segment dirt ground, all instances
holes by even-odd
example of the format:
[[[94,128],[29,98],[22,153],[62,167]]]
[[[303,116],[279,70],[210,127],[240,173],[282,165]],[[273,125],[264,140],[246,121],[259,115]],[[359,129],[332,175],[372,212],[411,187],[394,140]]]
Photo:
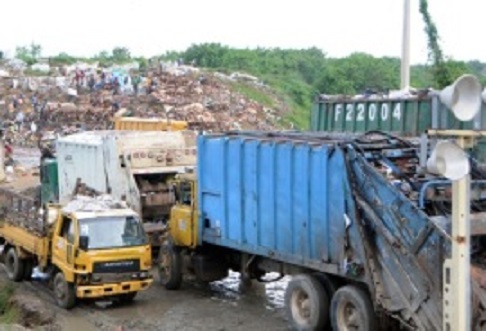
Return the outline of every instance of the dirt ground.
[[[229,277],[222,281],[212,283],[208,286],[199,286],[193,282],[187,281],[179,291],[168,291],[158,284],[156,274],[154,270],[155,281],[149,289],[138,294],[135,301],[129,305],[114,305],[110,303],[81,302],[77,307],[69,311],[57,307],[52,293],[45,283],[37,281],[17,283],[13,301],[19,308],[20,318],[24,325],[35,330],[58,331],[58,330],[81,331],[101,330],[106,331],[132,331],[171,330],[186,331],[213,330],[220,331],[259,330],[272,331],[289,330],[283,311],[283,296],[288,279],[266,284],[254,282],[251,288],[244,291],[239,288],[239,274],[231,273]],[[28,171],[16,174],[13,182],[0,185],[22,191],[37,184],[40,180],[36,171]],[[16,148],[14,154],[14,159],[26,169],[31,169],[37,165],[39,155],[35,150]],[[0,267],[0,282],[8,282],[3,267]],[[0,325],[0,330],[12,330],[12,328]]]
[[[57,307],[51,292],[45,283],[35,281],[16,284],[14,301],[20,308],[21,319],[34,330],[80,330],[85,331],[100,330],[113,331],[188,330],[215,330],[219,331],[230,330],[263,330],[270,331],[289,330],[283,314],[282,301],[286,281],[264,284],[254,283],[250,290],[240,291],[238,274],[232,273],[227,279],[202,287],[188,280],[179,291],[167,291],[155,282],[148,290],[140,293],[131,305],[119,305],[106,302],[80,302],[77,307],[69,311]],[[0,281],[7,281],[3,269],[0,273]]]

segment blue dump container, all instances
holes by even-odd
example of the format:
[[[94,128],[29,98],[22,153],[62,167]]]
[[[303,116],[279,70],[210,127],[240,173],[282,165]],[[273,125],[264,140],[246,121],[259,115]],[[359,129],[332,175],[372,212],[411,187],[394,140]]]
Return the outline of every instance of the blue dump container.
[[[301,143],[297,142],[247,138],[247,137],[230,138],[222,136],[209,137],[201,136],[198,145],[199,196],[200,206],[204,218],[202,236],[203,241],[225,246],[308,266],[337,270],[345,247],[337,242],[342,241],[346,222],[346,200],[351,199],[342,150],[329,145]]]

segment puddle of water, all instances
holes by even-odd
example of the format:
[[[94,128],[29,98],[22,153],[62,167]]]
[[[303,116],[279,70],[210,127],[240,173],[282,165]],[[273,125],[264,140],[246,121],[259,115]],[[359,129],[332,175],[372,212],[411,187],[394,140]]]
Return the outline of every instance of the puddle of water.
[[[265,299],[264,305],[269,309],[282,308],[284,305],[284,298],[285,290],[290,279],[290,277],[285,277],[276,281],[268,283],[260,283],[254,280],[251,287],[243,289],[240,285],[240,273],[230,271],[229,276],[223,280],[214,282],[210,284],[213,299],[236,303],[242,299],[249,300],[256,297]],[[266,280],[278,279],[279,274],[275,273],[269,273],[263,278]]]

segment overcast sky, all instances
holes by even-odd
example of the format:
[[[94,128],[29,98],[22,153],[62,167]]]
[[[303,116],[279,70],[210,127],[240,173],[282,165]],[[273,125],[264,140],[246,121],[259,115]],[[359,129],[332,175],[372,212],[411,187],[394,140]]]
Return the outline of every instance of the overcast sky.
[[[356,51],[366,52],[378,56],[400,56],[401,46],[403,0],[248,0],[242,1],[220,0],[86,0],[79,1],[53,0],[2,0],[0,21],[0,50],[7,50],[12,54],[16,46],[29,44],[33,41],[43,46],[43,55],[52,55],[63,52],[81,56],[89,56],[116,46],[127,46],[133,54],[149,56],[163,53],[167,50],[183,50],[194,43],[217,42],[235,47],[258,47],[304,48],[316,46],[331,56],[344,56]],[[486,0],[429,0],[431,14],[438,27],[445,54],[459,60],[479,59],[486,62],[486,46],[484,38],[483,20],[486,13]],[[411,0],[412,4],[412,63],[424,63],[427,59],[427,45],[422,21],[418,9],[419,0]]]

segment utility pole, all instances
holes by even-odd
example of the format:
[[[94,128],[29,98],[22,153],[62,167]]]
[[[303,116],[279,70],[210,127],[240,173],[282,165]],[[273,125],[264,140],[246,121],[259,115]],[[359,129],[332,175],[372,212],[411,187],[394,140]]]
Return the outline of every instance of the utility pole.
[[[452,304],[453,309],[452,330],[471,330],[471,301],[470,248],[470,175],[468,174],[459,180],[453,181],[452,186],[453,203],[452,206],[452,270],[451,270],[453,286],[454,304]],[[468,137],[458,137],[457,142],[458,146],[463,149],[467,147]]]
[[[402,45],[401,70],[401,89],[409,88],[410,84],[410,0],[404,0],[403,26]]]
[[[4,150],[5,149],[4,146],[3,138],[0,133],[0,183],[4,181],[5,181],[6,177],[4,166],[5,161]]]

